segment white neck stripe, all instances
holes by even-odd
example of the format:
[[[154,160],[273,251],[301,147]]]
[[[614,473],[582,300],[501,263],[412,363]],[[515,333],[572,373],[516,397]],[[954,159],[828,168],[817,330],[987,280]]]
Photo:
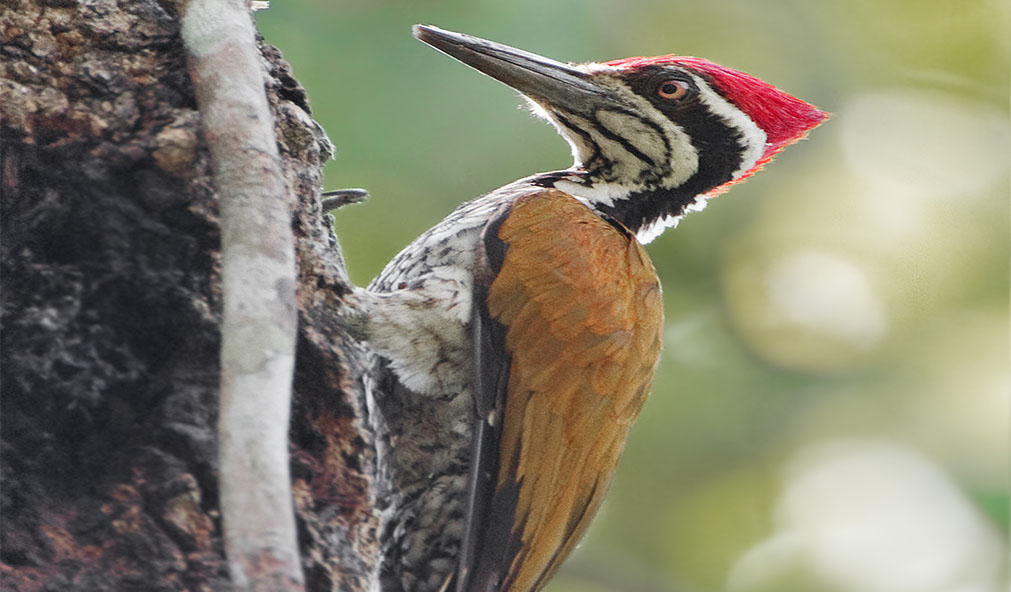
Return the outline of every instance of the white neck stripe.
[[[712,90],[708,84],[697,76],[692,75],[699,89],[699,96],[711,112],[723,119],[724,123],[740,132],[741,136],[740,142],[743,150],[741,157],[742,161],[738,169],[731,175],[735,180],[754,167],[765,151],[767,135],[755,122],[742,111]]]

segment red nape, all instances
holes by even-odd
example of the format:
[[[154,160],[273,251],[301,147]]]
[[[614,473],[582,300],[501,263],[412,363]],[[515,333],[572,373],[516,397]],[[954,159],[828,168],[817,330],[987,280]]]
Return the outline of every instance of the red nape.
[[[723,96],[751,118],[767,135],[767,148],[758,165],[763,164],[788,145],[804,137],[808,131],[826,120],[829,115],[813,106],[784,92],[753,76],[695,57],[669,55],[649,58],[639,57],[604,62],[606,65],[630,69],[634,69],[652,65],[675,65],[685,67],[703,75]]]

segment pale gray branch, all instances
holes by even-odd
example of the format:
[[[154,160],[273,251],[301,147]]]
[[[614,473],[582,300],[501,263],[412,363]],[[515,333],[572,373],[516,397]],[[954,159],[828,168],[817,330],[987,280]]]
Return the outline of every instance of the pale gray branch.
[[[238,590],[303,590],[303,578],[297,550],[288,455],[288,428],[297,318],[295,304],[296,267],[290,211],[274,133],[274,125],[265,94],[264,77],[248,3],[244,0],[192,0],[187,6],[182,29],[203,130],[212,157],[214,181],[220,201],[222,299],[223,303],[219,445],[221,506],[226,547],[232,579]]]

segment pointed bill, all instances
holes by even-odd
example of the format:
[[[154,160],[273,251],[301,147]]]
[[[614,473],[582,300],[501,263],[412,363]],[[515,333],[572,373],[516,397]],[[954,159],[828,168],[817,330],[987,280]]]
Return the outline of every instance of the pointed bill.
[[[431,26],[415,25],[412,32],[416,38],[467,65],[513,88],[533,100],[546,106],[559,105],[571,109],[578,106],[587,107],[601,102],[611,95],[609,90],[592,82],[587,74],[567,64],[501,44],[464,34],[448,31]]]

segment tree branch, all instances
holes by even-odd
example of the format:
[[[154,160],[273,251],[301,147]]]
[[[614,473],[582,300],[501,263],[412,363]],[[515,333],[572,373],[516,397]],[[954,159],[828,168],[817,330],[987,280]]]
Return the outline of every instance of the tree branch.
[[[182,29],[203,130],[211,154],[214,182],[220,202],[222,286],[223,303],[219,435],[221,502],[226,551],[233,581],[239,590],[303,590],[303,578],[298,553],[289,475],[288,430],[296,331],[294,238],[271,114],[265,94],[264,77],[249,7],[244,0],[192,0],[187,6]]]

